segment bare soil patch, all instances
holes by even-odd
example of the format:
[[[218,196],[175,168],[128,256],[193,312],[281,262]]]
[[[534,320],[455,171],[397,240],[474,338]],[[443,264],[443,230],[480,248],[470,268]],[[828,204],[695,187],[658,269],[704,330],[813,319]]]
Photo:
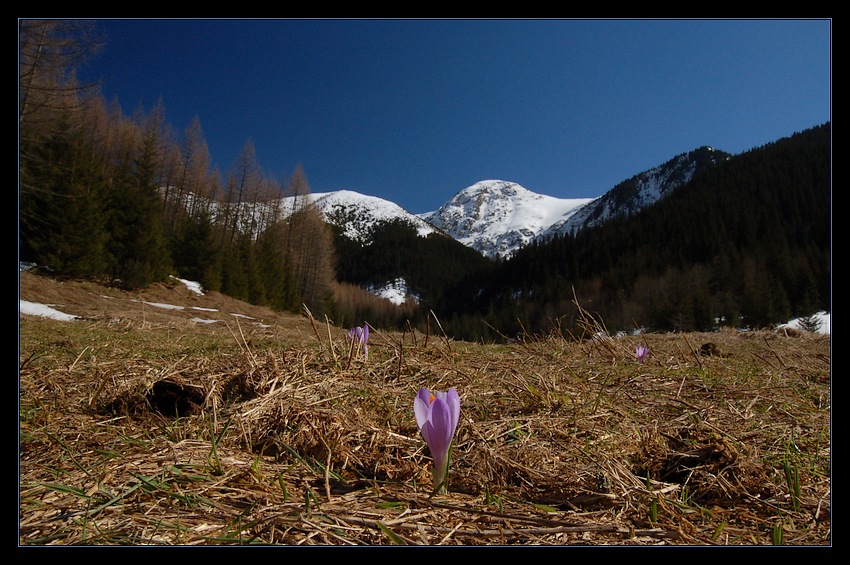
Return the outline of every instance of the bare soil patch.
[[[199,297],[178,281],[133,294],[89,282],[55,280],[25,271],[20,280],[21,299],[47,304],[81,319],[70,322],[20,315],[19,544],[23,546],[70,545],[770,545],[831,546],[831,361],[829,336],[797,332],[735,332],[645,335],[603,340],[557,335],[526,339],[510,345],[464,343],[418,332],[372,332],[368,360],[352,351],[342,329],[327,322],[251,306],[213,292]],[[431,495],[430,456],[415,423],[412,400],[421,385],[440,391],[455,386],[461,394],[461,421],[455,436],[448,495]],[[634,359],[636,344],[647,344],[651,353],[641,365]]]

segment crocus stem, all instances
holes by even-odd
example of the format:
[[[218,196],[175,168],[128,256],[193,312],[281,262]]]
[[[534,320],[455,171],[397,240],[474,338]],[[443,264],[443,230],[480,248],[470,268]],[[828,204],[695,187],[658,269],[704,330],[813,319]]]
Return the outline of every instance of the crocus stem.
[[[450,458],[450,449],[445,458],[440,461],[436,459],[434,460],[432,469],[433,489],[435,494],[448,494],[448,470]]]
[[[445,471],[441,473],[435,466],[432,470],[433,483],[434,487],[434,494],[447,494],[448,490],[447,487],[447,483]]]

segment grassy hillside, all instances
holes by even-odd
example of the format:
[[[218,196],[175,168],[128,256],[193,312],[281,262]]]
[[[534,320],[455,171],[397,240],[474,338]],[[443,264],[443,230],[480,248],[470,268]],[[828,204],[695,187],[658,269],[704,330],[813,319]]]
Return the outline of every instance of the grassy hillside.
[[[19,544],[26,546],[81,544],[502,545],[831,545],[830,337],[804,333],[740,332],[656,334],[603,341],[556,333],[503,346],[446,340],[432,319],[430,334],[372,332],[369,359],[353,354],[345,337],[347,328],[251,306],[214,293],[198,297],[179,284],[130,293],[81,282],[60,282],[21,272],[21,299],[48,304],[82,319],[70,322],[20,315],[20,505]],[[462,414],[454,442],[448,494],[431,496],[430,456],[414,419],[413,398],[421,385],[438,390],[459,389]],[[651,353],[640,365],[635,358],[635,346],[646,344]],[[584,319],[589,336],[599,321]]]

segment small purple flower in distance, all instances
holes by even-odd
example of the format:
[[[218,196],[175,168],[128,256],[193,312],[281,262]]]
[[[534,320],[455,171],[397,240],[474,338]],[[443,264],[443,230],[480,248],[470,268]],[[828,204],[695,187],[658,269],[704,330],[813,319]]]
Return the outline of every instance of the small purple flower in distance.
[[[368,324],[364,324],[362,327],[358,326],[353,328],[349,331],[348,337],[357,345],[359,345],[364,355],[364,357],[368,359],[368,345],[369,329]]]
[[[414,402],[415,417],[421,433],[428,447],[433,460],[432,476],[434,492],[444,494],[448,492],[447,472],[450,460],[450,450],[454,434],[459,420],[460,408],[460,400],[459,395],[455,388],[451,388],[446,392],[431,392],[424,387],[419,390]]]
[[[648,353],[648,348],[642,345],[638,345],[636,348],[636,354],[639,364],[641,364]]]

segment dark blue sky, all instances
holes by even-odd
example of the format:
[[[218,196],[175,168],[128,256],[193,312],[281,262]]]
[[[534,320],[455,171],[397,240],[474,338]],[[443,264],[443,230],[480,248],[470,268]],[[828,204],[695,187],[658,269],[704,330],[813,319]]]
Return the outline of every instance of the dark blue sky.
[[[458,191],[482,179],[515,181],[533,192],[564,198],[598,197],[619,182],[705,144],[736,154],[831,120],[831,20],[163,20],[98,20],[98,26],[107,36],[104,49],[81,70],[81,78],[102,80],[105,98],[118,100],[127,116],[140,105],[149,111],[161,96],[169,122],[180,135],[198,115],[215,165],[226,174],[250,138],[262,169],[284,181],[301,163],[313,192],[352,190],[390,200],[415,213],[435,210]]]

